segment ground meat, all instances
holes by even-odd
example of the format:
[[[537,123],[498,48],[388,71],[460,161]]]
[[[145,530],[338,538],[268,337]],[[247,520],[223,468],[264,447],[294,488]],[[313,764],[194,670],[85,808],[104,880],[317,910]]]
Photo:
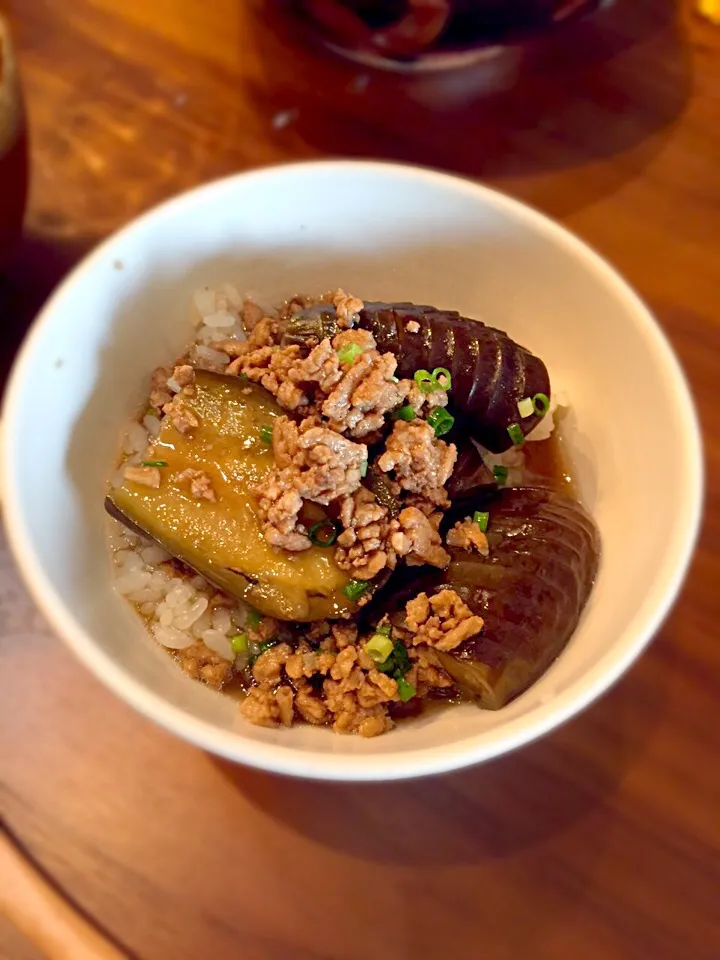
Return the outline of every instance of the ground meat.
[[[363,737],[372,737],[383,733],[392,728],[392,721],[388,715],[386,707],[380,702],[368,707],[361,707],[354,689],[349,691],[346,686],[347,681],[339,682],[332,679],[325,679],[323,686],[323,691],[328,709],[334,716],[333,731],[340,733],[356,732]]]
[[[181,389],[187,387],[193,383],[195,378],[195,372],[193,367],[188,364],[179,364],[174,367],[172,378]]]
[[[348,433],[354,437],[364,437],[380,429],[385,424],[385,415],[403,402],[412,386],[408,380],[397,381],[394,375],[398,362],[392,353],[379,354],[375,349],[365,349],[345,370],[343,375],[321,407],[323,415],[328,419],[333,429]],[[360,337],[373,339],[364,331],[347,331],[336,336],[333,342],[335,349],[341,349],[347,339]]]
[[[343,650],[346,646],[356,643],[358,631],[357,625],[353,623],[333,623],[331,628],[334,639],[339,650]]]
[[[201,640],[184,649],[176,652],[185,672],[194,679],[200,679],[212,686],[219,688],[232,677],[233,670],[233,664],[208,648]]]
[[[412,334],[420,332],[420,324],[415,320],[409,320],[405,325],[405,329],[407,332]]]
[[[370,580],[388,565],[394,568],[395,562],[394,552],[387,550],[386,542],[390,534],[390,526],[388,509],[378,503],[373,493],[361,486],[355,493],[343,500],[340,505],[340,522],[344,529],[338,538],[335,554],[336,563],[341,569],[350,571],[360,579]]]
[[[337,313],[338,321],[340,327],[351,327],[353,323],[357,320],[360,312],[364,307],[363,301],[356,297],[345,293],[342,289],[339,289],[333,294],[332,301]]]
[[[402,510],[397,519],[398,530],[391,535],[390,543],[395,553],[399,556],[406,557],[409,565],[429,564],[441,568],[446,567],[450,561],[450,556],[442,546],[442,542],[438,529],[442,514],[434,512],[429,519],[418,507],[412,506]]]
[[[441,388],[435,389],[429,393],[425,393],[420,390],[417,384],[413,382],[408,393],[407,402],[413,409],[417,417],[420,416],[425,412],[429,412],[436,407],[445,407],[448,402],[448,393]]]
[[[307,722],[313,724],[323,724],[327,722],[329,715],[328,710],[321,696],[315,692],[309,684],[304,684],[298,688],[295,698],[295,705],[300,716]]]
[[[253,678],[259,684],[267,686],[274,686],[280,681],[282,668],[287,662],[292,653],[292,648],[286,643],[281,643],[273,646],[258,656],[252,669]]]
[[[298,526],[298,516],[304,499],[326,505],[336,499],[348,496],[360,486],[362,463],[367,460],[367,446],[353,442],[325,427],[315,425],[312,419],[304,420],[300,427],[286,418],[277,418],[273,432],[273,448],[277,461],[284,466],[276,466],[255,489],[264,535],[271,545],[293,551],[306,550],[311,544],[304,528]]]
[[[243,375],[253,382],[259,383],[279,400],[282,406],[288,409],[295,410],[310,403],[307,396],[289,377],[291,371],[300,358],[300,346],[292,345],[284,348],[266,345],[249,352],[244,352],[229,364],[227,372],[232,375]]]
[[[483,619],[475,615],[454,590],[444,589],[430,598],[424,593],[406,604],[406,627],[413,634],[412,641],[414,645],[423,643],[442,651],[449,651],[454,649],[470,637],[477,635],[483,627]]]
[[[158,366],[153,372],[151,379],[151,386],[149,398],[150,405],[156,413],[160,414],[165,404],[170,403],[173,397],[172,391],[167,387],[167,381],[170,375],[169,370]]]
[[[489,556],[489,547],[486,535],[470,517],[456,523],[452,529],[447,533],[446,540],[447,545],[470,551],[474,549],[483,556]]]
[[[264,316],[264,312],[260,306],[249,299],[244,299],[242,307],[242,320],[244,329],[248,333],[252,332],[256,326]]]
[[[335,654],[328,652],[319,652],[314,650],[302,640],[295,653],[288,658],[285,668],[288,677],[293,680],[298,680],[303,677],[309,678],[318,673],[325,675],[330,671],[335,662]]]
[[[217,498],[211,479],[205,471],[189,468],[174,477],[177,483],[188,482],[192,496],[198,499],[205,499],[212,502],[216,502]]]
[[[125,480],[156,489],[160,487],[162,478],[160,469],[156,467],[128,466],[124,468],[124,478]]]
[[[297,384],[309,385],[317,383],[321,391],[326,394],[330,392],[334,386],[342,378],[342,369],[340,365],[338,356],[329,339],[325,339],[312,349],[306,358],[297,362],[289,372],[289,377],[291,381]]]
[[[172,401],[164,405],[163,410],[168,420],[177,431],[183,435],[187,435],[195,428],[199,425],[199,421],[195,415],[187,406],[184,400],[177,394]]]
[[[247,695],[240,705],[240,712],[248,721],[256,725],[274,728],[281,725],[291,726],[293,717],[293,704],[294,694],[292,688],[288,686],[281,686],[274,690],[253,687],[249,690]]]
[[[433,689],[446,689],[454,685],[453,680],[441,666],[433,649],[425,645],[421,645],[410,650],[409,655],[413,663],[411,670],[407,673],[405,679],[415,687],[418,697],[423,698]]]
[[[410,422],[399,420],[394,424],[392,433],[386,443],[386,450],[377,460],[378,467],[385,472],[394,471],[396,480],[404,490],[419,494],[426,500],[438,505],[445,506],[449,503],[444,487],[452,472],[457,456],[457,450],[454,444],[448,444],[436,437],[432,428],[425,421],[417,420]]]

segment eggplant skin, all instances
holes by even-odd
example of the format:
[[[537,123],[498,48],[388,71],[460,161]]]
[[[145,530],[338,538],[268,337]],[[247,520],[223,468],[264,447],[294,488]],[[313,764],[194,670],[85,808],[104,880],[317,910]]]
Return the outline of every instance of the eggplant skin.
[[[398,377],[411,377],[419,369],[448,368],[452,376],[450,409],[462,418],[466,427],[483,446],[498,454],[513,445],[507,429],[512,424],[518,424],[525,435],[543,418],[535,413],[525,419],[519,416],[517,405],[520,400],[542,393],[550,397],[549,375],[543,362],[500,330],[487,326],[480,321],[465,318],[453,311],[442,311],[430,306],[420,306],[409,303],[379,303],[367,302],[360,314],[359,326],[372,332],[381,352],[394,352],[398,362]],[[406,330],[407,321],[415,321],[421,328],[412,334]]]
[[[473,504],[474,508],[490,512],[487,533],[490,549],[489,556],[450,547],[451,562],[444,571],[426,571],[401,586],[389,584],[387,605],[395,621],[400,623],[406,602],[423,591],[432,594],[445,587],[455,590],[484,623],[482,632],[448,654],[440,654],[443,665],[459,684],[477,696],[482,706],[499,709],[534,683],[562,651],[574,631],[592,588],[600,557],[600,538],[595,524],[581,505],[564,494],[548,488],[505,488]]]
[[[446,492],[454,507],[465,504],[476,499],[482,495],[496,489],[498,485],[493,473],[485,464],[481,448],[471,437],[459,438],[455,441],[458,449],[458,456],[451,476],[446,485]]]

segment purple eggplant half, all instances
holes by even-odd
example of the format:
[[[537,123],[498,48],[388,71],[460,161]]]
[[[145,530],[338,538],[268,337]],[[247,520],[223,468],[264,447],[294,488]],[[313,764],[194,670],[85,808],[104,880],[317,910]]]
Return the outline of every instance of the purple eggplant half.
[[[482,632],[449,653],[439,653],[442,663],[460,687],[472,693],[485,708],[498,709],[525,690],[540,677],[561,652],[574,631],[592,588],[599,562],[600,540],[595,524],[581,505],[562,493],[542,488],[511,488],[500,490],[474,505],[489,514],[488,534],[489,556],[450,547],[451,563],[442,571],[427,569],[411,579],[407,570],[401,587],[391,581],[386,592],[383,612],[390,612],[395,623],[403,622],[405,603],[422,592],[430,595],[443,588],[452,588],[485,623]],[[380,598],[372,616],[384,605]]]
[[[443,367],[450,370],[452,377],[450,409],[472,435],[486,448],[497,453],[507,450],[513,443],[507,429],[516,424],[523,435],[529,434],[543,416],[536,412],[521,418],[518,409],[519,401],[542,394],[550,398],[550,384],[547,369],[542,361],[501,331],[453,312],[409,303],[392,304],[368,302],[360,313],[358,326],[371,331],[381,352],[392,352],[398,360],[398,376],[412,378],[417,370]],[[337,332],[337,319],[331,305],[323,304],[300,312],[289,320],[285,343],[315,343]]]

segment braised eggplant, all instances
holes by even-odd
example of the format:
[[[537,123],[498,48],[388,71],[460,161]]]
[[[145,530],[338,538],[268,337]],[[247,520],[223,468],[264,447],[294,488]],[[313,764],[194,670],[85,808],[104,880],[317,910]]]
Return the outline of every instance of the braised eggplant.
[[[492,471],[486,466],[480,446],[470,437],[455,440],[458,450],[458,456],[451,476],[446,485],[447,494],[453,505],[463,504],[493,490],[497,487],[497,482]]]
[[[486,448],[496,453],[504,452],[514,443],[507,430],[514,425],[526,436],[539,422],[543,414],[535,410],[528,416],[520,416],[517,405],[520,401],[540,394],[550,397],[550,380],[544,363],[501,331],[476,320],[463,317],[458,313],[409,303],[391,303],[367,302],[359,315],[358,326],[372,333],[381,352],[392,352],[397,357],[399,377],[411,377],[420,369],[431,371],[439,366],[449,369],[452,377],[450,409],[472,435]],[[323,304],[300,312],[290,319],[284,339],[285,343],[307,343],[333,336],[337,329],[337,319],[331,305]]]
[[[262,428],[272,427],[273,419],[283,413],[270,394],[261,387],[235,377],[197,371],[195,381],[195,394],[184,401],[200,423],[188,438],[180,434],[166,417],[150,457],[161,464],[162,482],[158,490],[127,481],[111,492],[106,505],[112,515],[157,541],[165,550],[189,565],[221,589],[244,600],[264,614],[281,619],[306,622],[351,613],[357,608],[342,594],[349,577],[335,565],[333,550],[317,546],[295,555],[272,548],[262,534],[251,489],[274,465],[272,449],[262,438]],[[180,475],[189,468],[202,470],[211,480],[217,501],[194,499]],[[311,504],[322,519],[325,515],[321,508]]]
[[[534,683],[564,648],[574,630],[591,591],[597,569],[600,549],[599,535],[593,521],[580,504],[558,491],[540,488],[505,488],[485,498],[474,506],[489,513],[488,527],[489,557],[451,546],[451,562],[444,571],[426,570],[411,578],[406,577],[404,584],[389,583],[383,607],[399,625],[403,620],[405,603],[422,592],[432,594],[445,587],[453,589],[484,622],[483,630],[450,653],[439,653],[443,665],[461,687],[472,693],[485,708],[499,709]]]

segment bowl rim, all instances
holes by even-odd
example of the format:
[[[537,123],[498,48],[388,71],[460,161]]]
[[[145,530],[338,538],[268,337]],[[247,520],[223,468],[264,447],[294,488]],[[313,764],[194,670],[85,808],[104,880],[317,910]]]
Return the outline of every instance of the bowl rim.
[[[216,755],[270,772],[312,779],[349,782],[405,779],[447,772],[480,763],[517,748],[553,730],[596,700],[624,673],[649,643],[672,607],[687,572],[700,527],[704,492],[704,463],[699,422],[685,374],[667,338],[646,305],[610,263],[571,231],[532,207],[497,190],[471,180],[419,166],[379,161],[353,160],[323,160],[284,164],[236,173],[200,185],[156,205],[109,236],[80,261],[54,291],[33,322],[16,357],[3,398],[0,479],[8,543],[29,592],[49,624],[98,679],[141,714],[189,742]],[[672,393],[681,422],[681,441],[677,459],[682,463],[685,496],[682,502],[683,519],[656,575],[658,600],[643,616],[636,612],[621,634],[625,642],[606,651],[592,669],[572,680],[559,694],[493,732],[492,737],[481,734],[444,746],[376,754],[341,755],[245,739],[240,731],[222,730],[205,721],[196,719],[153,692],[104,652],[76,620],[44,573],[22,514],[20,493],[12,481],[17,471],[13,410],[20,396],[29,388],[31,354],[70,289],[87,278],[114,247],[150,219],[171,213],[189,202],[199,203],[215,192],[233,191],[235,183],[272,180],[296,173],[302,167],[310,176],[342,171],[347,175],[374,173],[389,177],[410,178],[464,193],[519,220],[551,242],[559,244],[597,274],[632,314]]]

